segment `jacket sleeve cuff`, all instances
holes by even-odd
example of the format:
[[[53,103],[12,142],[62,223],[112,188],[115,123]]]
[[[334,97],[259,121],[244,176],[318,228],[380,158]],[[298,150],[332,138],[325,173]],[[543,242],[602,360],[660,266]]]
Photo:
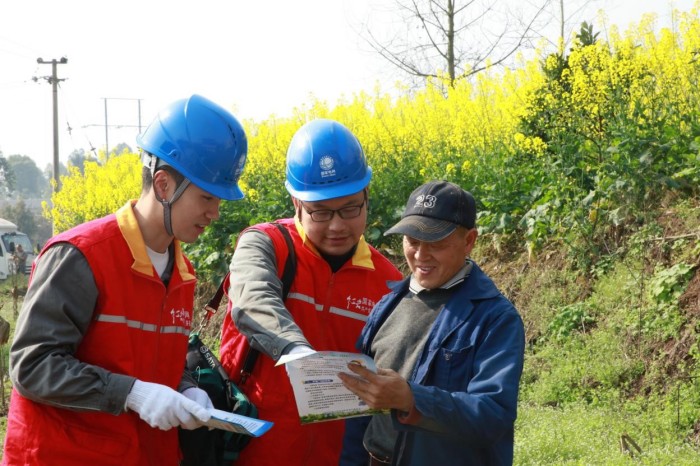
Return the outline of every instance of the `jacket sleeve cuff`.
[[[396,418],[399,423],[406,425],[418,425],[422,419],[422,414],[417,410],[414,404],[408,412],[402,411],[396,411]]]
[[[136,380],[134,377],[120,374],[112,373],[109,378],[108,387],[106,393],[110,394],[105,399],[106,405],[103,410],[115,415],[119,415],[127,410],[126,405],[126,399],[132,388]]]

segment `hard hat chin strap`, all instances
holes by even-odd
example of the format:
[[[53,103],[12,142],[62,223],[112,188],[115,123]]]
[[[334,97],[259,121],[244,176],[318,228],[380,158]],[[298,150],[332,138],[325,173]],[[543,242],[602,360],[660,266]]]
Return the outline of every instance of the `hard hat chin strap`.
[[[172,229],[171,212],[171,205],[181,196],[185,189],[189,186],[191,182],[188,178],[184,178],[169,200],[161,199],[154,188],[154,195],[157,201],[163,206],[164,218],[164,224],[166,231],[169,236],[175,236]],[[151,178],[154,179],[156,171],[162,167],[169,166],[166,162],[150,153],[144,151],[142,158],[142,162],[149,170],[151,174]]]
[[[159,198],[157,194],[154,189],[154,194],[163,207],[164,219],[164,224],[166,231],[169,236],[175,236],[172,229],[171,212],[171,207],[174,202],[181,196],[184,191],[191,183],[189,179],[185,178],[175,191],[172,197],[168,200],[163,199]]]

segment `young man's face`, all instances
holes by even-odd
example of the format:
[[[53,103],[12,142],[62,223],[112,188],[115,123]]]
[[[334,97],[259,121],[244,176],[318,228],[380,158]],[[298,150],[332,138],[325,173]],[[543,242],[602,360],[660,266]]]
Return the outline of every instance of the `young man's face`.
[[[171,218],[173,234],[179,240],[186,243],[192,243],[203,233],[205,228],[213,221],[219,218],[219,208],[221,199],[212,195],[191,183],[185,190],[179,199],[174,202],[171,207]]]
[[[421,286],[427,289],[439,288],[454,276],[464,264],[474,245],[477,235],[477,229],[467,229],[459,227],[451,234],[442,240],[435,242],[424,242],[404,235],[403,240],[404,254],[414,278]]]
[[[346,254],[357,244],[365,229],[367,217],[367,206],[364,190],[352,195],[328,200],[313,202],[304,202],[294,199],[294,206],[307,237],[319,251],[325,254],[334,256]],[[328,210],[335,210],[329,221],[315,221],[311,216],[329,216]],[[339,213],[337,209],[344,209]]]

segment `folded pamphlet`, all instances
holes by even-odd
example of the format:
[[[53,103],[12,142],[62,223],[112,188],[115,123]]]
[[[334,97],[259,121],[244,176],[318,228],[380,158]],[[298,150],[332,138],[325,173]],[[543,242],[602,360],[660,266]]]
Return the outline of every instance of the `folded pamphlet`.
[[[360,364],[376,373],[376,367],[372,358],[361,353],[321,351],[292,356],[285,361],[288,375],[293,389],[300,420],[302,424],[375,414],[383,411],[370,408],[367,404],[343,385],[337,374],[341,372],[355,376],[347,367],[350,362]]]
[[[236,433],[246,434],[255,437],[259,437],[268,431],[273,426],[272,422],[244,416],[213,408],[208,409],[212,417],[204,425],[210,427],[224,430]]]

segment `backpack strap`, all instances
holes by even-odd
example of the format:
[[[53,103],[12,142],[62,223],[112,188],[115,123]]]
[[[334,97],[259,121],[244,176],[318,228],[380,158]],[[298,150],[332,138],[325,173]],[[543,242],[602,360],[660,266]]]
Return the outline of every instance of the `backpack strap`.
[[[285,301],[288,295],[292,285],[296,271],[296,257],[292,240],[290,233],[284,226],[276,222],[272,222],[269,224],[276,226],[284,238],[287,248],[288,253],[283,272],[280,277],[283,285],[283,301]],[[206,327],[213,315],[217,312],[224,294],[229,287],[230,283],[230,272],[227,273],[214,294],[204,307],[205,314],[200,325],[200,333],[202,328]]]
[[[230,281],[230,272],[227,273],[214,294],[204,307],[203,309],[205,313],[200,324],[199,333],[205,327],[206,327],[213,316],[218,310],[221,301],[226,289],[228,289]]]
[[[288,253],[281,279],[283,286],[283,301],[286,301],[295,277],[297,265],[295,251],[291,236],[286,227],[276,222],[272,222],[272,225],[276,226],[281,233],[286,243]]]
[[[287,256],[283,270],[280,277],[283,287],[283,301],[286,301],[295,277],[297,265],[295,251],[292,239],[290,234],[286,227],[277,222],[271,222],[270,225],[274,225],[278,230],[284,239],[287,247]],[[203,328],[207,326],[213,315],[217,312],[224,294],[228,288],[230,283],[230,272],[228,272],[220,284],[216,292],[204,307],[205,314],[200,324],[199,333]],[[258,350],[250,347],[242,366],[240,384],[244,384],[247,378],[249,377],[253,370],[259,354]]]

